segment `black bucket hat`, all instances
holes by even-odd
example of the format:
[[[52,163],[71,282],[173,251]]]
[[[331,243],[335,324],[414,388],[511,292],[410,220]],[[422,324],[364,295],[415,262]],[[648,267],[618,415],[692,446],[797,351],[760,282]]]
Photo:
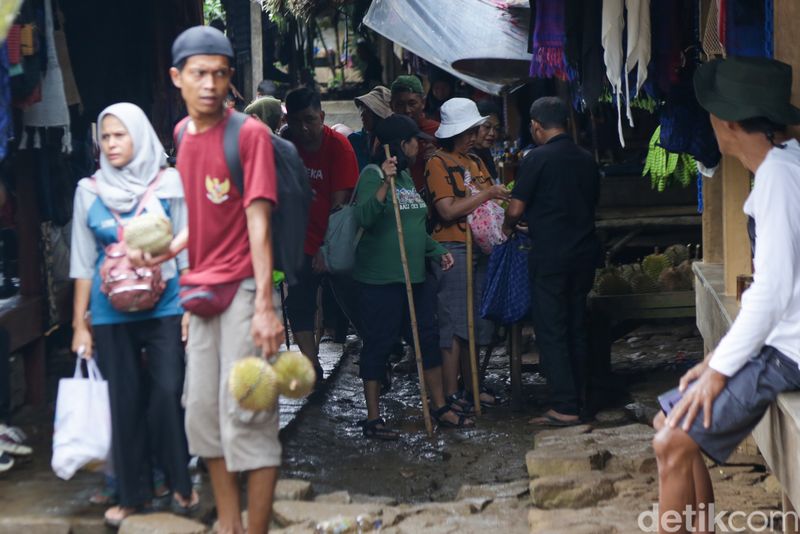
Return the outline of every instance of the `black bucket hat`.
[[[704,109],[723,120],[736,121],[759,117],[765,117],[775,123],[786,125],[800,123],[800,110],[791,104],[792,68],[787,64],[773,59],[750,57],[730,57],[726,59],[716,59],[700,66],[694,74],[694,86],[698,101]]]

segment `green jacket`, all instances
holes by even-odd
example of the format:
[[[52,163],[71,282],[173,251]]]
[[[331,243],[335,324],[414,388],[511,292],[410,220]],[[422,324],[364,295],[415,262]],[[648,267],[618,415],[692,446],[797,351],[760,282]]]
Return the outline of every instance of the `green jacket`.
[[[383,172],[375,165],[369,165],[362,171],[358,185],[355,218],[364,231],[356,250],[356,259],[353,277],[359,282],[373,284],[405,283],[400,256],[397,229],[391,191],[387,191],[385,202],[379,202],[374,195],[382,184]],[[425,258],[439,258],[448,251],[431,238],[426,229],[427,205],[417,192],[408,170],[404,170],[395,178],[411,282],[420,283],[425,280]]]

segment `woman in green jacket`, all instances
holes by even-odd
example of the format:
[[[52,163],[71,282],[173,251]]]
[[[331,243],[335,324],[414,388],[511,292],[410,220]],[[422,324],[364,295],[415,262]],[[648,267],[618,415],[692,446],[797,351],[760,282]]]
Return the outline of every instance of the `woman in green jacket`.
[[[381,417],[378,405],[381,381],[385,377],[387,361],[395,340],[402,334],[410,341],[410,320],[392,196],[389,190],[389,175],[396,175],[395,182],[403,229],[409,273],[412,284],[425,377],[432,403],[432,414],[441,426],[460,428],[474,426],[473,420],[452,410],[445,400],[436,316],[436,291],[426,279],[426,260],[431,259],[440,263],[444,271],[452,267],[453,259],[446,249],[431,238],[426,229],[427,206],[416,190],[408,170],[419,152],[418,137],[425,137],[413,120],[401,115],[392,115],[379,124],[375,133],[382,147],[372,156],[375,164],[365,167],[361,174],[357,190],[356,220],[365,231],[356,249],[356,262],[353,276],[359,286],[359,310],[363,319],[362,333],[363,346],[360,356],[360,375],[363,380],[368,415],[361,423],[365,437],[390,440],[400,437],[397,432],[389,428]],[[389,145],[392,157],[387,160],[382,145]]]

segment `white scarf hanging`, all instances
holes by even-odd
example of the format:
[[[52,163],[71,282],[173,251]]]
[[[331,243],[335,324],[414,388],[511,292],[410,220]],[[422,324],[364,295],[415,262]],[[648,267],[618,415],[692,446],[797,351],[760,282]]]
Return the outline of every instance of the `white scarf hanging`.
[[[651,55],[650,0],[603,0],[601,41],[604,49],[604,60],[606,67],[606,73],[615,97],[618,114],[618,133],[621,145],[625,146],[622,130],[621,109],[621,97],[626,101],[626,115],[632,127],[633,121],[630,103],[630,95],[628,74],[637,67],[636,96],[647,77],[647,69]],[[623,32],[625,28],[625,11],[627,7],[627,55],[623,49]]]

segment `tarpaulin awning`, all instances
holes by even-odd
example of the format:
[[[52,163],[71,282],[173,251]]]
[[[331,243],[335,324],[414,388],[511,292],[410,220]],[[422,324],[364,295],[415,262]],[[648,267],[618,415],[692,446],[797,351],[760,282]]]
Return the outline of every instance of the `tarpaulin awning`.
[[[514,81],[527,78],[527,69],[532,57],[527,51],[528,21],[529,11],[516,9],[514,2],[491,0],[373,0],[363,23],[373,30],[434,65],[452,74],[478,89],[496,95]]]

